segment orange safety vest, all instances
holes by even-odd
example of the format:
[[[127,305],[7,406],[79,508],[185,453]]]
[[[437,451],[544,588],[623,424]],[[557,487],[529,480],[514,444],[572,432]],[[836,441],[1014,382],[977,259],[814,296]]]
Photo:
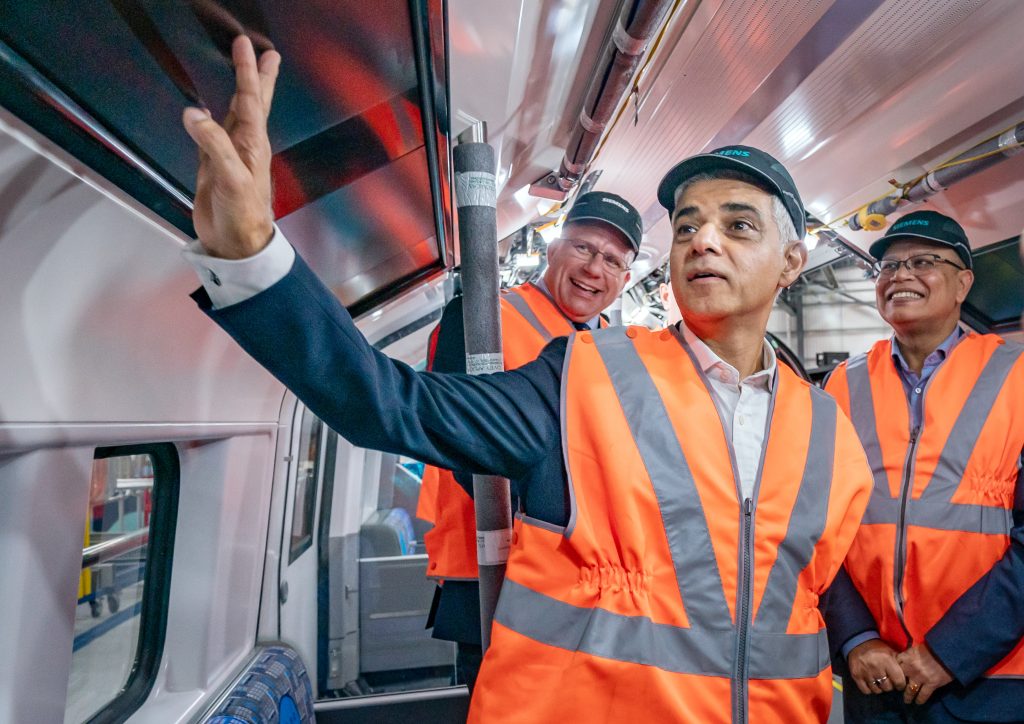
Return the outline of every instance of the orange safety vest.
[[[425,512],[418,517],[433,523],[434,527],[423,536],[428,558],[427,576],[438,579],[473,580],[478,578],[475,513],[472,499],[447,470],[431,469],[428,465],[421,488],[421,499],[425,495],[435,502],[431,518]],[[576,329],[548,295],[532,284],[528,283],[503,292],[500,302],[504,366],[506,370],[514,369],[534,360],[552,339],[573,333]]]
[[[1009,547],[1018,465],[1024,442],[1024,347],[1008,344],[996,336],[971,334],[961,340],[931,377],[923,394],[923,425],[912,432],[909,406],[888,340],[877,342],[867,354],[852,358],[836,368],[827,387],[850,416],[865,447],[875,480],[870,504],[845,565],[876,620],[881,637],[900,650],[923,641],[928,631],[943,617],[952,604],[999,560]],[[1024,675],[1024,640],[987,675]]]
[[[564,530],[518,514],[491,639],[471,703],[470,722],[637,721],[666,722],[825,722],[832,699],[829,648],[817,601],[841,565],[869,498],[870,474],[854,430],[832,399],[779,364],[760,470],[752,497],[741,500],[734,456],[703,373],[676,328],[654,332],[631,326],[572,336],[562,378],[562,437],[572,513]]]

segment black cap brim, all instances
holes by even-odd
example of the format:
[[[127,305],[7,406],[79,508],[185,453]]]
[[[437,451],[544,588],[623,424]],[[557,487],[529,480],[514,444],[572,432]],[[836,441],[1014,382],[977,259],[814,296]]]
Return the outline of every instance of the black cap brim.
[[[671,215],[675,209],[675,192],[684,181],[697,175],[720,169],[738,170],[751,175],[767,184],[782,201],[789,214],[799,238],[802,240],[806,234],[806,220],[798,217],[787,201],[784,191],[775,180],[758,168],[735,157],[715,154],[700,154],[680,162],[668,172],[659,185],[657,195],[658,201]]]
[[[639,254],[639,247],[630,232],[621,225],[603,216],[595,215],[591,215],[584,212],[570,219],[567,219],[566,224],[584,221],[599,222],[610,226],[618,231],[622,235],[628,246],[635,254]]]
[[[973,269],[973,260],[970,254],[961,246],[949,242],[945,240],[922,234],[897,234],[890,236],[885,236],[872,243],[869,248],[869,253],[875,260],[881,260],[884,254],[893,243],[906,240],[924,240],[952,249],[957,252],[958,256],[964,263],[968,269]]]

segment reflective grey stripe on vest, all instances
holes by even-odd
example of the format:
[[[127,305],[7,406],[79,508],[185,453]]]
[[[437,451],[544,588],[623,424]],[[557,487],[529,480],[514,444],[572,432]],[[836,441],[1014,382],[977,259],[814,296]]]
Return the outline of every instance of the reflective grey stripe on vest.
[[[522,294],[518,289],[513,288],[508,290],[504,293],[503,297],[525,320],[531,327],[541,335],[545,342],[551,341],[554,337],[540,321]],[[567,327],[566,334],[570,334],[574,329],[571,322],[562,315],[566,320]]]
[[[656,623],[644,616],[628,616],[597,608],[577,607],[533,590],[506,577],[495,616],[497,622],[525,636],[544,644],[614,660],[652,666],[669,672],[726,677],[732,676],[735,632],[731,626],[725,630],[692,629]],[[815,634],[791,634],[750,630],[750,675],[752,679],[790,679],[815,677],[829,665],[828,643],[824,629]]]
[[[922,496],[930,501],[949,503],[959,486],[964,474],[968,460],[976,444],[990,412],[1022,350],[1002,344],[993,353],[983,369],[969,395],[946,441],[932,477]]]
[[[975,532],[998,535],[1008,535],[1012,527],[1012,510],[1003,507],[950,502],[960,485],[970,455],[975,446],[991,410],[1009,375],[1024,349],[1016,346],[1002,345],[994,351],[967,398],[948,437],[933,474],[920,498],[909,500],[905,519],[907,524],[941,530]],[[880,466],[881,456],[875,425],[873,404],[866,366],[860,365],[853,372],[851,363],[847,370],[851,401],[851,417],[866,451],[872,439]],[[887,479],[881,493],[876,475],[876,484],[863,524],[898,524],[900,500],[889,495]],[[869,451],[868,456],[874,473],[876,462]],[[855,387],[859,395],[856,406],[854,400]]]
[[[886,501],[894,500],[890,496],[888,478],[885,470],[880,443],[878,438],[872,392],[867,367],[867,355],[861,354],[849,360],[846,368],[850,410],[850,417],[867,457],[874,481],[874,486],[862,524],[888,522],[887,510],[876,510],[876,508],[886,509]],[[879,514],[882,519],[875,520]]]
[[[777,559],[770,572],[764,593],[753,622],[754,630],[785,632],[789,621],[800,573],[810,563],[816,544],[824,531],[834,467],[837,405],[834,399],[816,388],[811,388],[812,416],[808,454],[798,494],[792,509],[785,537],[778,547]]]
[[[593,335],[593,340],[604,363],[649,476],[659,505],[680,592],[690,624],[696,628],[730,629],[732,624],[705,515],[693,476],[679,443],[663,401],[633,343],[621,328]]]

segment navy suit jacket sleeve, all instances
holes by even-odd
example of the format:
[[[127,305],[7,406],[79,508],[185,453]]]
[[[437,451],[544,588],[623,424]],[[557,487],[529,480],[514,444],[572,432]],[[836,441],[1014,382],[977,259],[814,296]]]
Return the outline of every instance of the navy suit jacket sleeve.
[[[208,315],[330,427],[358,446],[406,455],[440,467],[519,478],[560,446],[558,407],[561,368],[565,353],[565,340],[549,345],[539,359],[516,371],[479,376],[416,373],[410,366],[391,360],[370,346],[356,328],[349,314],[298,255],[289,274],[270,288],[242,302],[213,310],[203,289],[192,295]]]
[[[870,630],[877,629],[877,625],[865,602],[844,567],[841,567],[829,588],[821,597],[820,606],[826,626],[832,657],[838,668],[845,670],[845,663],[840,652],[844,644],[855,636]]]
[[[925,636],[925,641],[934,654],[959,683],[966,685],[973,682],[1012,651],[1024,637],[1024,511],[1021,502],[1024,497],[1024,471],[1018,476],[1016,496],[1018,510],[1014,513],[1014,525],[1010,534],[1010,546],[999,561],[955,602],[946,613]]]

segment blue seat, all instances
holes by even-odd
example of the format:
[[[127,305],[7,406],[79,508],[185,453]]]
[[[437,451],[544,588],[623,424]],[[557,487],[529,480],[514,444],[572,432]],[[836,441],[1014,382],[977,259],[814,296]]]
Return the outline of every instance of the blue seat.
[[[263,649],[250,664],[223,704],[206,720],[204,724],[311,724],[315,722],[312,689],[307,670],[296,652],[283,644],[274,644]]]

